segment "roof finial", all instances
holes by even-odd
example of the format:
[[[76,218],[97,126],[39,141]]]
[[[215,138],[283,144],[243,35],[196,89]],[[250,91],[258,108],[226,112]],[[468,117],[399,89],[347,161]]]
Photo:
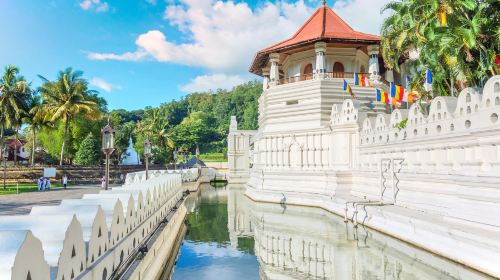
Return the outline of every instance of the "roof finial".
[[[323,0],[322,3],[323,6],[327,6],[326,0]]]

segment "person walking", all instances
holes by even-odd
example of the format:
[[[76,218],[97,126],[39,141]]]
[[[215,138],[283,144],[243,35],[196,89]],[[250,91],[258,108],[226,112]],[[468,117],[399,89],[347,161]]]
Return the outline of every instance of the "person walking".
[[[51,188],[51,183],[50,178],[47,178],[46,181],[46,187],[49,191]]]
[[[66,174],[64,174],[62,178],[62,181],[64,189],[67,189],[67,184],[68,178]]]
[[[47,180],[46,178],[42,176],[41,179],[41,190],[44,191],[45,191]]]
[[[106,176],[103,176],[101,180],[101,185],[102,189],[105,189],[106,185]]]
[[[39,177],[37,180],[37,190],[40,191],[42,186],[42,177]]]

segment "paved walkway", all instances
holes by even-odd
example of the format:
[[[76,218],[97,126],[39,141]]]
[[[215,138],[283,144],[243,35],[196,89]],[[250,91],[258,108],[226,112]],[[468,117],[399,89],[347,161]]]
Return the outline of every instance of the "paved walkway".
[[[85,194],[94,193],[98,193],[100,189],[100,185],[88,185],[84,186],[72,186],[65,190],[62,188],[57,188],[49,191],[41,192],[33,192],[8,195],[0,195],[0,215],[25,215],[30,213],[32,206],[37,206],[58,205],[62,199],[69,199],[80,198]]]

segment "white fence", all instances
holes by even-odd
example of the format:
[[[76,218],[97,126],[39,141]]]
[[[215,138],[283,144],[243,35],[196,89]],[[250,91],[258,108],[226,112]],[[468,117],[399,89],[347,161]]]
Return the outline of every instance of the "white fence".
[[[56,206],[33,206],[31,213],[25,216],[9,216],[0,218],[0,279],[58,279],[107,279],[115,268],[134,252],[141,243],[183,196],[182,179],[180,174],[158,174],[146,181],[128,184],[95,194],[87,194],[81,199],[66,199]]]
[[[191,169],[168,170],[154,170],[148,171],[148,176],[151,178],[155,178],[162,175],[167,174],[180,174],[182,178],[182,182],[193,182],[197,180],[200,174],[199,168],[189,168]],[[145,171],[136,172],[128,173],[125,179],[125,184],[127,185],[136,182],[141,182],[146,180],[146,175]]]

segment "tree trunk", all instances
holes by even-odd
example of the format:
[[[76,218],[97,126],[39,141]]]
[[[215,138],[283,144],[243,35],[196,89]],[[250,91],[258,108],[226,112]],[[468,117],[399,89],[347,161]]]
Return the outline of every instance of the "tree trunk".
[[[35,164],[34,162],[35,158],[35,154],[36,138],[36,129],[33,125],[32,127],[33,138],[32,141],[32,146],[31,161],[31,165],[34,166]]]
[[[60,160],[60,166],[64,165],[63,164],[64,151],[66,139],[67,133],[68,132],[69,120],[68,116],[66,116],[65,121],[65,125],[64,129],[63,140],[61,149]]]
[[[15,130],[16,132],[15,141],[16,139],[14,146],[14,166],[17,166],[17,150],[18,146],[17,148],[18,134],[18,128],[19,128],[17,125]]]

